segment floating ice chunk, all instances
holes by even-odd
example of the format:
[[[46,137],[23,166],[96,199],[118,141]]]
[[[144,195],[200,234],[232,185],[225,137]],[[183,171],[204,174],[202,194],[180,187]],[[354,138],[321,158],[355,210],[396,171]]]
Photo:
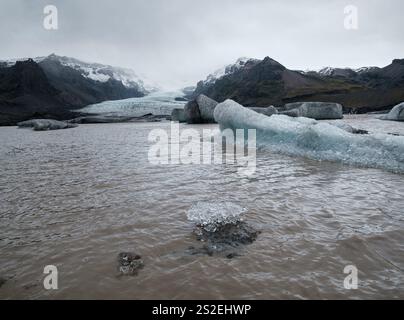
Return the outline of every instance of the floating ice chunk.
[[[386,115],[381,117],[382,120],[402,121],[404,121],[404,102],[402,103],[397,105]]]
[[[381,168],[396,172],[404,173],[404,137],[384,134],[355,135],[328,123],[306,118],[293,118],[283,115],[264,116],[246,108],[231,100],[227,100],[217,106],[214,113],[215,120],[219,123],[222,130],[227,128],[234,129],[256,129],[257,145],[267,148],[275,152],[296,156],[301,156],[318,160],[338,161],[343,163],[366,167]]]
[[[51,119],[32,119],[34,120],[29,120],[17,123],[18,127],[23,128],[33,128],[34,131],[38,131],[55,130],[73,128],[77,127],[77,124],[68,123],[63,121],[59,121]]]
[[[208,231],[213,232],[219,227],[228,224],[234,224],[240,221],[242,215],[246,210],[246,209],[234,203],[230,202],[198,202],[192,206],[187,213],[187,218],[198,226],[199,226]]]

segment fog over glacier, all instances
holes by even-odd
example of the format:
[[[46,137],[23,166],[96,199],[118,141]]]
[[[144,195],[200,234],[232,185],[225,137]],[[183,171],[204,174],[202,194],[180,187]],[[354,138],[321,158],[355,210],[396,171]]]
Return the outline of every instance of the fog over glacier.
[[[241,56],[260,58],[269,55],[291,69],[317,69],[330,65],[336,67],[358,67],[370,65],[385,66],[395,58],[403,58],[404,46],[404,35],[396,26],[400,25],[404,4],[401,0],[378,1],[374,0],[326,1],[316,0],[300,1],[240,0],[224,1],[154,0],[150,1],[132,0],[107,1],[103,0],[55,0],[51,2],[59,9],[59,30],[49,31],[43,28],[43,9],[50,1],[2,0],[0,14],[0,41],[2,45],[1,59],[47,55],[53,52],[85,60],[132,68],[140,75],[145,75],[168,89],[172,89],[194,84],[216,69],[233,62]],[[346,30],[344,26],[344,7],[349,4],[357,6],[359,11],[359,30]]]

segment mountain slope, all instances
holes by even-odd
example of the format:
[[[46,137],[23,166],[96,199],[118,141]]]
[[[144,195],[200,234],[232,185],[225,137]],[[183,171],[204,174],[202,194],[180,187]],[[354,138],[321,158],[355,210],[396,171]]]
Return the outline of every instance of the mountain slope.
[[[350,69],[337,69],[327,68],[317,72],[305,72],[290,70],[267,56],[264,60],[247,63],[243,66],[213,81],[200,81],[192,96],[196,96],[202,93],[216,100],[221,101],[230,98],[244,105],[264,107],[270,105],[281,107],[290,102],[313,101],[336,102],[343,104],[346,112],[366,112],[387,109],[400,102],[404,101],[404,60],[394,60],[392,64],[383,68],[372,67],[354,70]]]
[[[42,61],[39,64],[49,80],[50,84],[59,91],[60,91],[67,105],[82,106],[107,100],[115,100],[133,97],[140,97],[145,95],[145,90],[136,85],[126,87],[122,82],[111,77],[104,81],[95,80],[85,76],[77,69],[64,65],[58,60],[51,58],[47,58]]]
[[[0,125],[7,125],[14,124],[19,121],[33,117],[51,114],[60,115],[61,118],[69,115],[69,111],[65,109],[59,91],[54,88],[50,83],[44,72],[34,60],[28,60],[26,61],[20,61],[11,67],[0,68]]]
[[[109,100],[114,100],[135,97],[141,97],[148,93],[142,81],[130,70],[97,64],[90,64],[71,58],[51,55],[47,57],[41,57],[24,61],[6,61],[0,62],[0,125],[10,125],[20,121],[36,117],[48,117],[58,119],[64,119],[75,116],[69,110],[83,107],[91,104]]]

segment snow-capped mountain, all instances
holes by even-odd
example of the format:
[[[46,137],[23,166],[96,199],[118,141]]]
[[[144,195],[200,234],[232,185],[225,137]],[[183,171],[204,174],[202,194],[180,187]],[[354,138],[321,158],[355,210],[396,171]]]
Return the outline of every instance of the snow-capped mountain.
[[[266,107],[272,105],[282,108],[288,103],[310,101],[336,102],[342,104],[345,112],[356,112],[360,113],[384,110],[404,101],[404,59],[396,59],[388,66],[381,68],[369,67],[357,69],[353,68],[325,68],[319,71],[298,71],[289,69],[269,57],[265,57],[262,61],[250,63],[242,59],[236,64],[234,68],[230,67],[224,70],[213,73],[204,81],[199,81],[195,90],[189,98],[194,98],[201,93],[219,102],[227,99],[231,99],[248,107]]]
[[[106,82],[111,79],[119,81],[127,88],[135,88],[137,89],[145,94],[159,90],[158,86],[150,81],[146,80],[145,77],[139,77],[132,69],[112,66],[96,63],[85,62],[74,58],[63,56],[59,56],[55,54],[52,54],[48,56],[32,58],[33,62],[40,63],[47,60],[57,61],[65,67],[69,67],[78,71],[82,74],[83,77],[96,81],[102,82]],[[20,58],[18,59],[12,59],[1,61],[0,62],[3,66],[13,66],[18,61],[24,61],[29,58]]]
[[[41,57],[0,61],[0,124],[14,125],[18,122],[36,117],[62,119],[67,119],[74,114],[70,111],[90,105],[106,101],[143,97],[156,90],[156,86],[150,85],[137,75],[133,70],[95,63],[87,63],[74,58],[62,57],[53,54],[45,57]]]
[[[363,67],[355,69],[349,68],[341,68],[325,67],[320,70],[315,72],[323,76],[341,76],[343,77],[352,76],[356,74],[360,74],[368,72],[375,71],[379,69],[378,67]]]
[[[217,80],[223,78],[223,77],[234,73],[250,64],[252,65],[257,63],[261,61],[262,60],[252,58],[242,57],[238,59],[237,59],[235,63],[233,64],[228,65],[217,70],[211,74],[210,73],[204,81],[203,80],[204,85],[214,84]]]
[[[16,64],[16,62],[21,61],[25,61],[29,59],[33,60],[34,62],[38,63],[42,61],[47,57],[45,55],[44,57],[26,58],[17,58],[4,60],[0,60],[0,65],[3,67],[10,67]]]
[[[355,73],[356,72],[359,74],[370,72],[374,72],[380,70],[380,69],[381,68],[372,66],[370,67],[363,67],[355,69]]]

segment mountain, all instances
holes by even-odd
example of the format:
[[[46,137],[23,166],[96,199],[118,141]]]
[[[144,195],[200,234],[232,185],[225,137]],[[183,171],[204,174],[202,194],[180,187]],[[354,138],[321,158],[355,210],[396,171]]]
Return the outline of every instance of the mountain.
[[[132,70],[94,63],[88,63],[72,58],[53,55],[24,60],[16,60],[0,61],[0,125],[12,125],[20,121],[36,117],[43,117],[59,119],[64,119],[75,116],[70,110],[81,108],[90,104],[97,103],[108,100],[115,100],[136,97],[141,97],[156,89],[146,85]]]
[[[217,70],[211,74],[205,79],[207,80],[202,81],[204,86],[209,85],[215,83],[217,80],[234,73],[241,69],[242,69],[260,62],[260,60],[251,58],[243,57],[237,60],[234,64],[231,64]]]
[[[222,101],[229,98],[234,100],[246,106],[253,106],[264,107],[272,105],[282,108],[286,103],[308,101],[336,102],[343,104],[345,112],[354,112],[361,113],[388,109],[404,100],[404,60],[395,60],[389,65],[383,68],[373,67],[367,67],[358,69],[326,68],[319,71],[297,71],[288,69],[278,62],[266,56],[263,60],[241,58],[242,64],[239,60],[233,65],[227,66],[224,73],[216,72],[210,75],[203,81],[199,82],[191,98],[200,94],[204,94],[218,101]]]

